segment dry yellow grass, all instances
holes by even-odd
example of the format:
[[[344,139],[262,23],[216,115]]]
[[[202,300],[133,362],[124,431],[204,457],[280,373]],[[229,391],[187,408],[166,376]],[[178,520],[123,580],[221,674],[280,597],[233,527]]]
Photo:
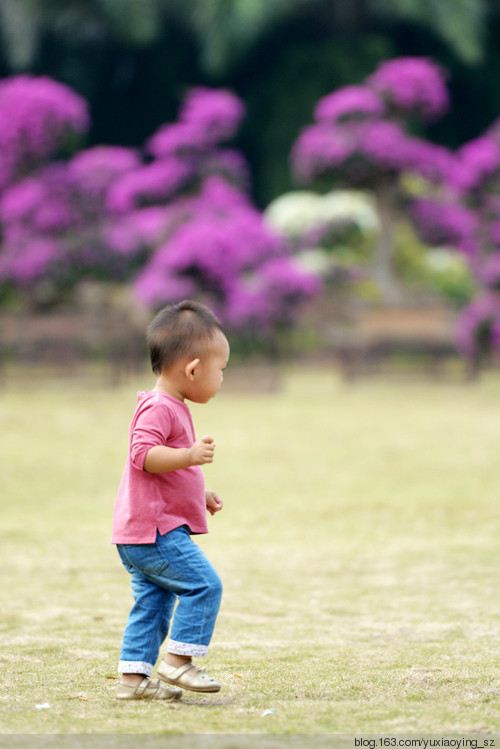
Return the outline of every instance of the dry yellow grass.
[[[217,442],[217,460],[206,469],[207,484],[225,497],[224,512],[210,520],[211,534],[200,540],[226,583],[223,605],[206,667],[225,687],[217,696],[186,694],[180,706],[114,702],[112,695],[121,634],[131,601],[128,577],[109,543],[111,512],[126,450],[128,423],[135,403],[134,389],[149,387],[150,375],[116,389],[47,383],[29,388],[12,385],[0,392],[2,582],[0,732],[6,734],[312,734],[500,732],[500,600],[498,594],[500,381],[492,376],[475,386],[371,381],[348,387],[327,371],[299,370],[284,373],[282,389],[276,393],[232,393],[230,369],[225,392],[207,406],[192,408],[198,433],[213,433]]]

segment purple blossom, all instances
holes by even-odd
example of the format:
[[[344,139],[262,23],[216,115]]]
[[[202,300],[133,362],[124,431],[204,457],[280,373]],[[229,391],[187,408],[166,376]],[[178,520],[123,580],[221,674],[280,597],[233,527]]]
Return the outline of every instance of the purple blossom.
[[[212,174],[221,176],[236,184],[237,187],[242,190],[247,190],[250,185],[250,178],[248,165],[246,160],[240,152],[233,149],[218,149],[208,156],[200,168],[201,173],[204,177]]]
[[[249,206],[244,209],[231,207],[224,214],[220,210],[212,211],[199,202],[199,208],[194,215],[196,220],[191,216],[170,235],[166,243],[160,246],[155,254],[159,259],[159,267],[165,272],[179,275],[193,273],[195,268],[197,275],[203,277],[213,290],[223,293],[239,274],[251,269],[280,250],[280,243],[264,225],[261,215]]]
[[[207,132],[214,143],[232,138],[238,129],[245,114],[245,108],[242,101],[238,97],[226,90],[217,90],[199,87],[190,90],[184,102],[180,115],[180,120],[186,123],[193,124]]]
[[[49,160],[61,150],[75,134],[83,135],[89,127],[89,116],[86,102],[69,88],[48,78],[39,78],[23,75],[0,80],[0,189],[26,174],[36,166]]]
[[[500,222],[498,219],[498,213],[497,217],[493,219],[490,227],[490,231],[491,239],[494,244],[500,252]]]
[[[320,99],[316,106],[314,114],[317,122],[331,123],[353,119],[370,119],[383,117],[385,110],[384,104],[376,92],[365,86],[346,86]]]
[[[108,223],[103,228],[104,238],[107,245],[115,251],[122,254],[131,256],[157,245],[164,241],[171,226],[175,224],[176,220],[180,220],[178,206],[171,207],[159,206],[151,206],[151,207],[135,210]]]
[[[278,319],[283,316],[283,308],[293,311],[295,304],[313,297],[321,290],[322,284],[317,275],[304,269],[294,258],[286,257],[277,257],[264,263],[259,270],[259,274],[265,286],[266,292],[265,297],[280,305],[275,309],[274,318]]]
[[[68,165],[70,173],[81,190],[99,198],[104,199],[108,189],[120,177],[140,167],[140,160],[138,154],[131,149],[111,146],[97,146],[92,148],[82,151],[72,158]]]
[[[39,233],[50,233],[67,229],[73,225],[77,219],[77,214],[72,205],[71,197],[74,187],[65,165],[56,163],[46,167],[35,176],[29,178],[4,191],[0,199],[0,218],[4,226],[7,235],[11,226],[17,223],[25,225],[35,235]]]
[[[196,280],[186,277],[180,277],[171,273],[169,268],[164,266],[167,255],[157,254],[150,263],[141,270],[134,280],[134,291],[138,299],[151,308],[158,308],[168,302],[173,303],[180,301],[185,298],[191,298],[197,295],[197,287]]]
[[[298,181],[304,183],[309,183],[321,175],[329,173],[341,167],[356,150],[356,142],[349,130],[322,123],[318,123],[305,128],[294,145],[291,156],[292,164],[295,176]]]
[[[22,221],[30,216],[44,199],[45,195],[45,189],[42,179],[35,177],[31,177],[8,189],[4,190],[0,197],[0,219],[3,225],[10,223]]]
[[[2,254],[2,281],[21,286],[32,286],[42,279],[49,279],[56,287],[74,284],[85,274],[104,274],[111,278],[122,277],[125,271],[125,262],[109,248],[105,241],[103,231],[107,217],[100,197],[84,190],[67,163],[56,162],[40,170],[35,175],[5,190],[0,200],[0,216],[3,231]]]
[[[447,182],[450,176],[456,168],[456,158],[448,149],[425,140],[414,138],[409,138],[407,142],[407,152],[406,156],[407,162],[407,169],[416,173],[436,184],[442,184]]]
[[[500,253],[496,252],[491,256],[487,258],[477,265],[475,274],[478,280],[486,287],[493,290],[500,291]]]
[[[448,107],[449,99],[445,83],[444,75],[440,67],[428,59],[417,57],[403,57],[387,61],[381,64],[374,74],[367,79],[367,83],[383,96],[389,107],[405,114],[417,114],[425,120],[433,120],[442,116]]]
[[[5,246],[0,257],[0,282],[10,282],[13,278],[21,288],[31,285],[33,281],[45,275],[47,267],[58,259],[61,254],[61,249],[57,241],[50,238],[34,237],[26,237],[22,249],[14,246]]]
[[[221,215],[247,209],[250,205],[248,197],[233,185],[227,182],[219,175],[212,175],[204,179],[202,183],[198,194],[193,205],[194,209],[198,211],[202,210],[206,210],[210,212],[216,212]]]
[[[261,331],[278,323],[288,321],[299,304],[317,292],[318,280],[292,263],[288,255],[289,249],[284,239],[274,234],[265,223],[261,214],[253,208],[246,197],[220,177],[211,177],[204,182],[200,194],[184,205],[183,215],[164,243],[159,246],[146,266],[136,279],[135,290],[142,302],[155,306],[174,301],[200,290],[225,322],[233,328],[245,327],[258,321]]]
[[[184,188],[193,174],[192,168],[183,161],[172,157],[171,158],[153,162],[126,173],[113,184],[108,193],[107,200],[107,206],[110,211],[118,213],[127,212],[142,206],[154,204],[155,202],[168,200],[178,191]]]
[[[227,91],[199,88],[189,91],[181,110],[179,122],[162,126],[148,142],[148,151],[158,158],[173,156],[196,156],[213,148],[219,143],[233,137],[244,115],[244,106],[239,98]]]
[[[413,165],[413,160],[411,152],[411,142],[398,124],[386,120],[359,124],[356,131],[360,150],[380,171],[399,172]]]
[[[473,211],[457,203],[445,203],[427,199],[420,199],[413,202],[410,207],[411,214],[416,222],[420,235],[424,241],[432,245],[448,245],[466,250],[474,239],[477,229],[477,217]]]
[[[248,188],[249,182],[248,166],[240,151],[218,148],[217,144],[232,134],[244,110],[240,100],[227,92],[204,89],[196,89],[194,93],[188,96],[179,122],[162,126],[148,142],[147,147],[149,152],[164,164],[170,164],[172,169],[172,180],[175,191],[184,187],[184,175],[195,175],[197,179],[202,180],[209,175],[218,173],[237,184],[242,189]],[[182,174],[176,182],[175,170]],[[129,201],[125,200],[128,208]]]
[[[462,194],[470,193],[479,189],[490,180],[498,176],[500,169],[500,143],[490,136],[484,135],[464,145],[457,154],[457,162],[454,170],[450,176],[450,184]]]
[[[202,126],[197,123],[192,123],[180,122],[162,126],[152,137],[147,144],[147,148],[150,153],[157,158],[196,156],[206,151],[213,147],[214,143],[210,138],[209,134]]]
[[[21,77],[0,84],[0,109],[10,97],[25,95],[25,108],[21,104],[15,114],[24,121],[16,120],[18,145],[16,173],[17,182],[4,188],[0,198],[0,219],[2,223],[2,281],[24,286],[31,285],[44,278],[63,284],[77,281],[86,270],[105,269],[112,277],[119,267],[103,241],[100,230],[105,223],[103,197],[108,187],[116,177],[139,163],[137,156],[127,149],[98,147],[80,153],[69,162],[53,162],[43,167],[43,160],[54,156],[71,132],[83,132],[88,122],[86,103],[67,88],[48,79],[32,79]],[[26,168],[33,170],[31,176],[18,180]]]
[[[268,330],[278,323],[292,324],[295,317],[297,306],[316,295],[321,289],[321,283],[317,276],[307,272],[290,257],[282,257],[270,260],[262,265],[252,274],[246,275],[241,286],[229,292],[226,308],[226,316],[232,327],[236,329],[252,325],[255,329]]]
[[[444,111],[447,101],[447,94],[443,76],[439,68],[425,58],[400,58],[382,64],[372,77],[368,77],[366,85],[344,87],[321,99],[315,109],[315,123],[304,130],[293,147],[291,159],[295,176],[300,182],[308,183],[319,177],[330,176],[353,185],[370,186],[388,176],[395,178],[404,171],[413,171],[434,182],[441,183],[455,167],[451,153],[446,149],[408,135],[397,121],[389,118],[396,105],[399,110],[419,112],[426,117],[436,116]],[[389,105],[389,111],[385,110],[384,99]]]
[[[398,123],[385,120],[377,120],[331,125],[325,123],[315,124],[305,129],[292,150],[292,162],[296,177],[301,181],[306,183],[324,175],[330,175],[351,184],[360,185],[372,184],[386,175],[396,175],[405,170],[417,171],[431,177],[441,173],[441,167],[444,160],[443,149],[434,148],[406,135]]]
[[[277,257],[287,252],[284,240],[273,234],[264,222],[262,215],[252,207],[246,196],[219,175],[204,178],[199,194],[173,203],[169,210],[167,237],[157,247],[150,259],[135,281],[135,290],[142,302],[154,306],[195,294],[198,289],[210,297],[222,318],[231,325],[235,324],[228,310],[236,296],[244,291],[246,280],[270,257]],[[245,314],[248,321],[252,316],[250,307]]]
[[[457,347],[466,357],[475,357],[500,347],[500,299],[497,294],[489,292],[484,294],[474,301],[463,310],[457,321],[456,334]]]
[[[481,208],[485,215],[492,221],[500,220],[500,192],[498,193],[487,191],[483,193],[481,201]]]

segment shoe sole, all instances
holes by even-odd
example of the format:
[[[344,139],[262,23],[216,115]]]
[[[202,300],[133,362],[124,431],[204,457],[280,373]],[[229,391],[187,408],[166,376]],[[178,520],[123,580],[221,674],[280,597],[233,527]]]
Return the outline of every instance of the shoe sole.
[[[136,701],[141,700],[146,701],[169,702],[173,702],[178,701],[182,699],[182,691],[181,693],[165,698],[159,698],[151,696],[147,697],[141,695],[137,696],[128,696],[114,695],[116,700],[127,701]]]
[[[171,698],[137,697],[121,697],[115,695],[115,699],[121,701],[147,701],[166,702],[166,703],[179,701],[182,697],[182,695],[176,696]]]
[[[220,691],[221,687],[219,684],[217,687],[199,687],[189,686],[183,683],[176,681],[171,680],[157,673],[157,678],[170,686],[175,686],[181,689],[199,693],[215,693]]]

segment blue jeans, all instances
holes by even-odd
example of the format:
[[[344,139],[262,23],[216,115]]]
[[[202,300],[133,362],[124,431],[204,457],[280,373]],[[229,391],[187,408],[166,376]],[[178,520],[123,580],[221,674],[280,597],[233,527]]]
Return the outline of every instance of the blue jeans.
[[[168,651],[179,655],[196,656],[206,656],[219,608],[222,592],[222,585],[218,574],[199,547],[192,540],[187,526],[181,526],[162,536],[158,532],[155,544],[116,545],[124,566],[131,575],[131,586],[135,602],[130,612],[124,633],[119,666],[119,673],[140,673],[151,676],[160,648],[168,633],[171,620],[174,614]]]

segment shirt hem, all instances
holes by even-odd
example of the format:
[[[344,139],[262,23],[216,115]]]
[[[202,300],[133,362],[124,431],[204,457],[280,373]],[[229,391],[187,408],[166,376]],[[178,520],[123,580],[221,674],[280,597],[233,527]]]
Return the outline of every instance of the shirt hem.
[[[164,535],[182,526],[188,526],[191,535],[204,535],[209,533],[208,528],[201,530],[192,528],[188,521],[184,520],[185,521],[179,521],[178,525],[171,527],[164,531],[156,528],[153,536],[145,538],[131,537],[124,538],[120,536],[119,540],[113,535],[110,544],[113,545],[133,545],[152,544],[156,543],[157,531],[160,535]]]

